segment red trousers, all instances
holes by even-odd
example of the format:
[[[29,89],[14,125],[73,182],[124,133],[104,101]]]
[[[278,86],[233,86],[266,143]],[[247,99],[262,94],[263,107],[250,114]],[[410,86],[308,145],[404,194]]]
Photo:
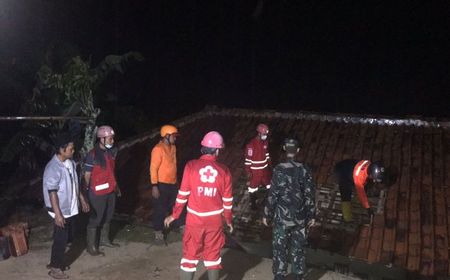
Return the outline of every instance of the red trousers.
[[[267,187],[269,184],[269,188],[271,187],[270,186],[272,174],[268,167],[264,169],[258,170],[252,170],[252,177],[250,181],[250,185],[248,187],[249,192],[251,193],[257,191],[258,187]]]
[[[199,261],[199,260],[203,259],[205,268],[209,270],[218,269],[222,269],[221,262],[220,252],[225,243],[225,238],[222,227],[206,227],[186,225],[183,237],[183,256],[180,265],[181,269],[188,272],[194,272]]]

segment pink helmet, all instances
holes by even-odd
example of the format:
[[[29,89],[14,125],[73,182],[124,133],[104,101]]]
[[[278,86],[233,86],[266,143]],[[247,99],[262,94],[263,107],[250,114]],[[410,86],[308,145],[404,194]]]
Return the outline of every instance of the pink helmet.
[[[201,142],[201,145],[205,147],[214,148],[224,148],[223,138],[222,137],[219,132],[215,131],[211,131],[206,134]]]
[[[98,127],[97,132],[97,138],[102,138],[110,136],[114,136],[115,135],[114,130],[109,126],[106,125]]]
[[[264,134],[268,134],[269,132],[269,128],[266,124],[260,123],[259,125],[258,123],[257,129],[256,129],[258,133]]]

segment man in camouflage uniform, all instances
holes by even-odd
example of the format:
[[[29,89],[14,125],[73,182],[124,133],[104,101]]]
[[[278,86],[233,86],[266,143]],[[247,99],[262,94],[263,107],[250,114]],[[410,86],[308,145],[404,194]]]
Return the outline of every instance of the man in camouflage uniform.
[[[273,272],[275,276],[274,280],[285,279],[288,262],[287,255],[290,248],[292,259],[292,271],[295,275],[296,279],[303,279],[303,275],[305,270],[305,253],[303,247],[307,241],[306,231],[314,222],[315,208],[314,204],[315,192],[315,186],[312,180],[311,172],[305,165],[294,160],[299,150],[299,141],[288,137],[284,142],[283,148],[286,153],[286,160],[279,164],[274,168],[270,191],[266,205],[264,209],[263,223],[267,226],[272,222],[273,224]]]

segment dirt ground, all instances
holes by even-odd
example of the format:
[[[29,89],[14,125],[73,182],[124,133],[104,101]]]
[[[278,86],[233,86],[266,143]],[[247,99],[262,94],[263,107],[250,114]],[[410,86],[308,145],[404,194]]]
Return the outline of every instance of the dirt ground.
[[[179,279],[179,263],[181,256],[181,234],[174,232],[170,233],[167,246],[156,246],[152,244],[153,234],[152,230],[145,226],[135,226],[129,223],[115,221],[114,237],[121,247],[114,249],[104,248],[106,256],[102,257],[93,257],[87,254],[85,250],[84,238],[80,238],[71,245],[66,253],[66,259],[71,268],[67,272],[71,279],[89,280],[98,279],[118,280],[123,279],[129,280],[134,279],[161,279],[166,280]],[[51,236],[52,227],[49,219],[44,212],[29,219],[31,227],[30,240],[30,250],[26,255],[16,258],[12,257],[0,262],[0,279],[32,279],[36,280],[45,279],[50,279],[46,265],[49,260],[52,241]],[[222,260],[224,268],[221,272],[220,279],[236,280],[243,279],[255,279],[260,280],[273,279],[271,268],[272,263],[271,259],[263,258],[233,249],[223,249]],[[328,271],[324,271],[316,268],[308,268],[307,279],[358,279]],[[207,280],[207,274],[204,268],[200,265],[194,278]]]

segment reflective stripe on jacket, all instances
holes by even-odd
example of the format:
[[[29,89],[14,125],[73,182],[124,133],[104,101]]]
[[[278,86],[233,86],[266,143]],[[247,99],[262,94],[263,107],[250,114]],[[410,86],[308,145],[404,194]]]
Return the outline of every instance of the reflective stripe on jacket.
[[[115,191],[117,183],[114,172],[115,168],[115,160],[110,153],[104,153],[105,161],[106,165],[104,169],[100,164],[94,164],[91,172],[90,187],[93,192],[97,195],[102,195],[110,193]],[[95,157],[95,150],[92,150],[91,153],[94,153],[94,159]]]
[[[368,168],[370,164],[370,161],[366,160],[360,160],[355,166],[353,172],[353,178],[356,191],[361,204],[366,209],[370,207],[369,204],[367,196],[364,189],[366,182],[367,184],[368,172]]]
[[[255,137],[246,145],[245,150],[245,156],[244,154],[245,161],[244,163],[246,172],[251,174],[252,170],[258,170],[269,169],[270,161],[270,157],[268,145],[268,141],[259,139],[259,137]]]
[[[186,165],[184,170],[183,177],[172,215],[177,220],[187,202],[187,210],[186,225],[193,225],[218,227],[222,226],[222,214],[229,225],[232,221],[232,203],[233,199],[232,192],[232,179],[229,169],[224,165],[216,161],[216,157],[211,155],[202,155],[199,159],[189,161]]]

